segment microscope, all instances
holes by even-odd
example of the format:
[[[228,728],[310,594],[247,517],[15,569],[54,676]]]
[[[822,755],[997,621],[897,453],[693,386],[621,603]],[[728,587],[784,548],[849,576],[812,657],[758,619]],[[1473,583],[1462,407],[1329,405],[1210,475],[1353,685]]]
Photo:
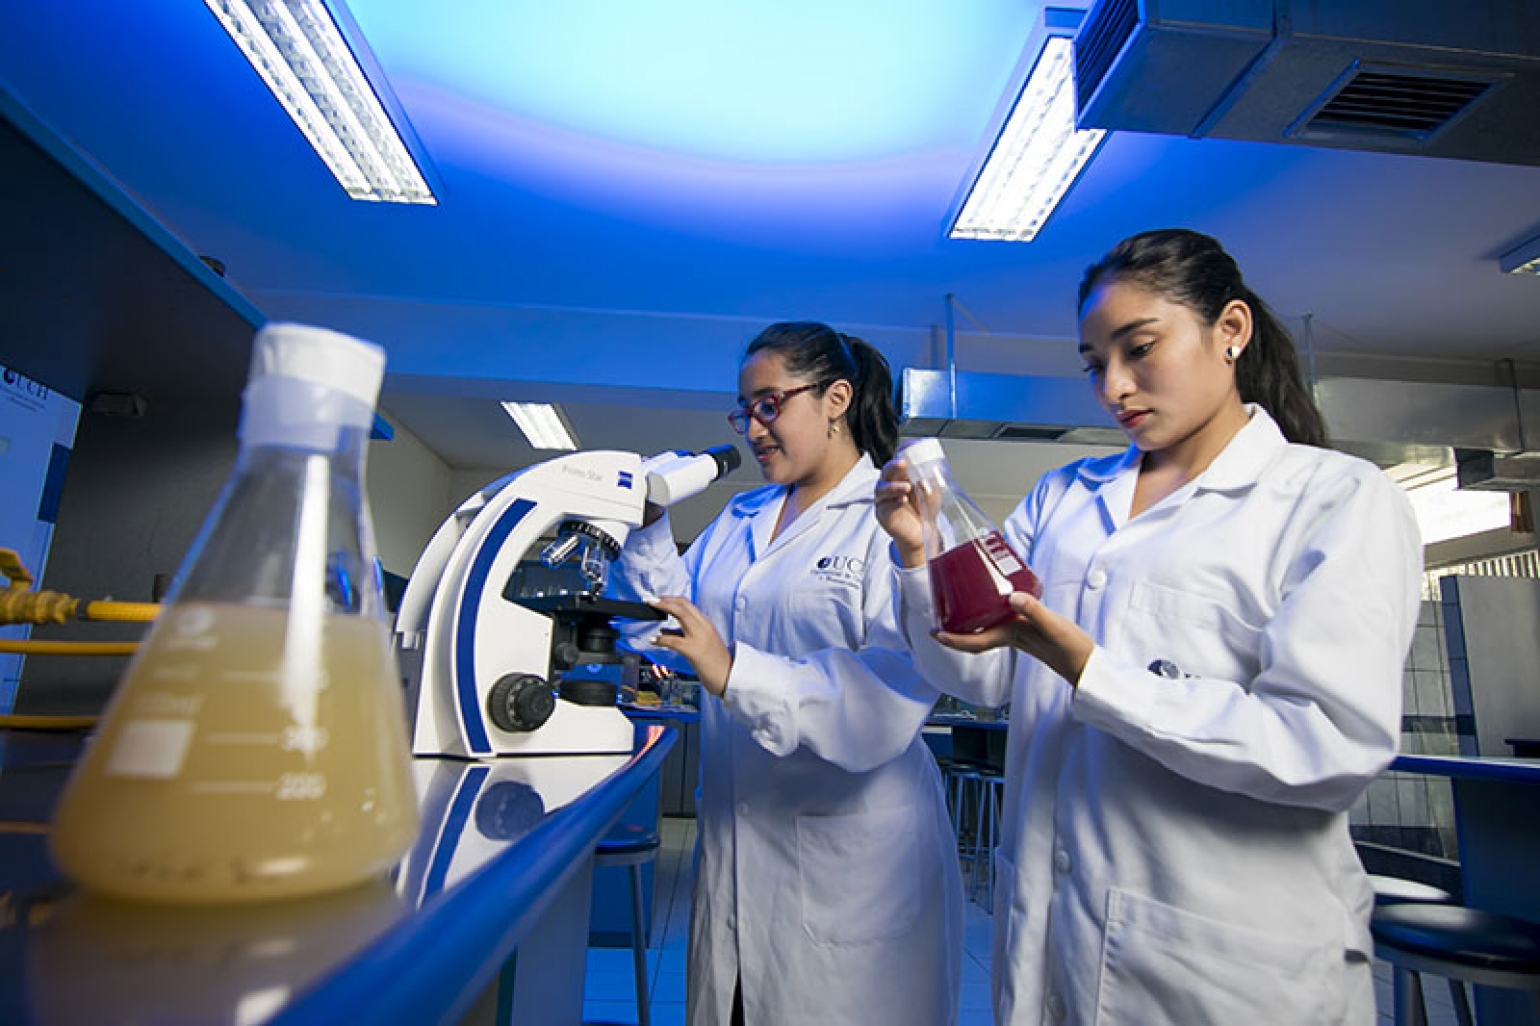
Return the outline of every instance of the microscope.
[[[577,665],[618,661],[614,618],[661,620],[662,614],[647,605],[600,597],[609,567],[630,531],[641,524],[645,503],[666,506],[697,493],[740,464],[739,453],[730,445],[695,454],[670,452],[648,458],[622,451],[590,451],[561,456],[503,477],[470,496],[437,530],[414,568],[402,598],[395,628],[395,646],[414,711],[413,754],[480,759],[512,755],[620,754],[633,750],[633,726],[617,706],[617,686],[604,680],[563,676]],[[553,539],[539,551],[547,567],[576,566],[582,584],[576,591],[532,596],[519,594],[515,576],[527,554],[555,530]]]

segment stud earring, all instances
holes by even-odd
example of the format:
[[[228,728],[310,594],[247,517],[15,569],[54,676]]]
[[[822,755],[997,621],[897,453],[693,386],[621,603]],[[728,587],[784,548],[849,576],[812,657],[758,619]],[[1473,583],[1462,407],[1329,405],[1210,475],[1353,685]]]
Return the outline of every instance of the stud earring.
[[[832,437],[838,434],[840,429],[839,430],[838,422],[832,420],[829,422],[828,433],[828,437]]]
[[[1243,350],[1236,345],[1232,344],[1227,346],[1224,352],[1224,357],[1227,363],[1234,364]]]

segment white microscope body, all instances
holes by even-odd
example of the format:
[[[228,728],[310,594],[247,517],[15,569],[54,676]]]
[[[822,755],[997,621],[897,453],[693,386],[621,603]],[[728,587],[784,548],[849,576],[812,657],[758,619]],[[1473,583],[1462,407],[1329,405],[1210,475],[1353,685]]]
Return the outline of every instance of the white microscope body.
[[[572,618],[606,623],[610,614],[658,618],[648,607],[578,595],[520,602],[505,596],[504,590],[524,556],[556,527],[556,541],[545,547],[542,558],[553,567],[580,550],[590,590],[597,592],[611,559],[641,520],[647,500],[664,505],[692,495],[738,464],[737,450],[726,447],[695,456],[667,453],[644,461],[638,454],[615,451],[580,452],[550,460],[497,480],[467,499],[439,528],[419,559],[403,596],[396,624],[397,653],[408,682],[415,687],[413,753],[479,759],[505,755],[627,753],[633,749],[633,726],[615,704],[613,688],[585,697],[574,684],[569,698],[555,696],[553,666],[586,652]]]

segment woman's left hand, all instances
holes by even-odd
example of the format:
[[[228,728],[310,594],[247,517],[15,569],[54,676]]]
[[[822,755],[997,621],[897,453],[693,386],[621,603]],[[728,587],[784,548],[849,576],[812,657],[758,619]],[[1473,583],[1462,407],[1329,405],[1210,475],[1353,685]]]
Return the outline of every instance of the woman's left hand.
[[[659,633],[654,643],[658,646],[678,653],[689,661],[702,685],[711,694],[720,698],[725,691],[733,663],[733,657],[714,625],[693,603],[683,597],[665,596],[651,601],[649,605],[673,617],[679,629],[665,629]]]
[[[974,653],[1008,645],[1022,650],[1045,664],[1073,685],[1077,683],[1095,645],[1090,636],[1071,620],[1053,612],[1038,599],[1027,593],[1015,592],[1008,599],[1016,616],[1005,624],[974,634],[961,635],[938,631],[934,636],[942,644],[959,651]]]

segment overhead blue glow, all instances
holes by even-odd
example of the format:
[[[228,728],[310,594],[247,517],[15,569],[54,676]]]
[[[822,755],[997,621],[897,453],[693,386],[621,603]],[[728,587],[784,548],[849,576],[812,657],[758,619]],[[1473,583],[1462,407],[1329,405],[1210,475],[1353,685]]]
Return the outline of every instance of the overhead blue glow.
[[[772,4],[710,0],[655,0],[637,4],[598,0],[463,0],[449,7],[382,0],[350,0],[349,8],[393,79],[407,75],[524,119],[612,142],[707,159],[768,163],[816,163],[875,159],[937,145],[972,145],[980,116],[979,67],[998,67],[1002,87],[1030,28],[1036,5],[1018,0],[889,0],[785,0]]]

